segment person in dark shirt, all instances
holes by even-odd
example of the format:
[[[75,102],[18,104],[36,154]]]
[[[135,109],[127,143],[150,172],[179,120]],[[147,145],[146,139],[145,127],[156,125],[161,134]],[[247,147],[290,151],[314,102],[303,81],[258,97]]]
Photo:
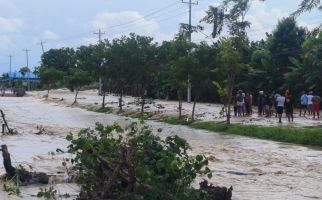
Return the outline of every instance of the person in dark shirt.
[[[262,91],[260,91],[258,96],[257,98],[258,110],[258,114],[260,117],[263,113],[264,115],[264,92]]]
[[[288,94],[285,101],[285,109],[286,115],[288,119],[289,122],[293,121],[294,117],[293,119],[293,101],[292,96],[289,92]]]

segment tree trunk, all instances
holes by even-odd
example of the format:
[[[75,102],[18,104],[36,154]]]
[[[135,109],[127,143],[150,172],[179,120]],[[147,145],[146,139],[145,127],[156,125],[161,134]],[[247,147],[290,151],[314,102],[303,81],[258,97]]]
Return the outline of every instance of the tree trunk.
[[[194,98],[193,106],[191,119],[193,120],[191,121],[194,121],[195,107],[197,100],[197,99],[199,95],[196,94]]]
[[[180,91],[177,91],[178,100],[179,104],[179,119],[181,119],[182,115],[182,102],[181,95]]]
[[[122,111],[122,107],[123,95],[123,90],[121,90],[119,101],[119,111]]]
[[[231,111],[230,106],[231,108],[232,93],[234,86],[235,72],[231,72],[233,73],[228,74],[228,99],[227,106],[228,104],[227,120],[227,125],[230,125]]]
[[[49,97],[50,85],[51,84],[48,84],[47,97],[48,99]]]
[[[3,162],[6,172],[10,178],[12,178],[17,175],[17,179],[18,177],[20,182],[27,183],[33,184],[37,183],[48,184],[49,180],[49,178],[47,174],[43,173],[33,172],[29,172],[27,171],[23,168],[19,168],[18,170],[12,166],[10,154],[8,150],[7,145],[1,145],[1,149],[3,157]]]
[[[106,92],[104,91],[102,91],[103,95],[102,106],[102,108],[105,108],[105,102]]]
[[[141,109],[141,114],[145,113],[144,112],[145,99],[145,95],[142,96]]]
[[[80,89],[76,89],[76,93],[74,101],[72,105],[73,105],[77,102],[77,98],[79,90]]]
[[[10,177],[11,177],[15,176],[16,172],[14,171],[16,171],[14,167],[12,166],[11,162],[10,153],[8,151],[7,145],[1,145],[1,149],[3,157],[3,162],[6,172],[9,176]]]
[[[141,107],[141,114],[145,113],[144,112],[145,100],[147,94],[146,93],[146,89],[144,89],[142,95],[141,100],[142,98]],[[143,88],[145,88],[144,86]]]

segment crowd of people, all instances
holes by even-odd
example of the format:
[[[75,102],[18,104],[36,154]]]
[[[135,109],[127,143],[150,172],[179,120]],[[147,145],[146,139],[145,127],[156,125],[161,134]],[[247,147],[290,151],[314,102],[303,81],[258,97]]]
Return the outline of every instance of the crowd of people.
[[[261,116],[272,117],[275,113],[275,117],[278,117],[278,122],[282,124],[282,116],[284,111],[289,122],[293,122],[294,118],[294,106],[295,102],[294,97],[289,90],[286,90],[285,93],[266,93],[263,91],[259,91],[257,98],[258,115]],[[321,97],[311,91],[309,92],[303,91],[299,100],[300,105],[300,109],[299,116],[305,116],[307,112],[309,116],[313,116],[313,119],[320,119],[320,109]],[[252,104],[253,106],[253,95],[249,92],[244,93],[242,90],[238,90],[236,95],[234,95],[233,101],[234,109],[234,113],[236,117],[243,116],[249,116],[253,114]]]

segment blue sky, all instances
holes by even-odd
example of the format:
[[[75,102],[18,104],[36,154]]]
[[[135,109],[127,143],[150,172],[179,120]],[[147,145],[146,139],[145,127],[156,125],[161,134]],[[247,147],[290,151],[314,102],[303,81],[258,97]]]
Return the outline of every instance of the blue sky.
[[[26,65],[26,56],[23,49],[29,49],[29,67],[32,68],[40,65],[41,47],[38,43],[45,40],[44,49],[67,47],[75,47],[97,42],[98,36],[93,33],[101,29],[105,34],[101,37],[111,39],[131,32],[154,37],[156,41],[160,42],[166,40],[172,39],[174,34],[178,32],[178,27],[179,23],[187,23],[188,19],[188,6],[179,0],[102,0],[0,0],[0,72],[9,72],[9,55],[12,55],[12,71],[17,70]],[[253,23],[248,36],[253,40],[261,39],[265,37],[265,32],[270,32],[281,18],[287,16],[296,9],[301,0],[267,0],[263,3],[255,0],[246,18]],[[298,19],[298,23],[303,26],[310,28],[314,27],[322,23],[322,12],[315,11],[304,15]],[[208,6],[220,3],[220,0],[199,0],[199,4],[193,7],[193,20],[194,26],[198,24]],[[194,33],[192,38],[194,42],[199,42],[204,39],[209,41],[210,39],[199,33]],[[211,31],[211,25],[200,24],[205,26],[204,34],[209,35]]]

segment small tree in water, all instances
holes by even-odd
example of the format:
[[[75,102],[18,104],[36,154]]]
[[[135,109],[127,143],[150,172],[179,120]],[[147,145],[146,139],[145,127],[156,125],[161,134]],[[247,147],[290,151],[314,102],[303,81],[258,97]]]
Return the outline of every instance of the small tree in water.
[[[54,84],[60,80],[62,80],[63,74],[64,73],[52,67],[41,67],[39,70],[39,75],[41,82],[42,83],[46,85],[47,85],[47,99],[49,96],[49,92],[53,84]]]
[[[237,75],[238,66],[240,66],[240,59],[245,43],[247,40],[246,32],[246,28],[250,26],[249,22],[245,20],[245,16],[249,9],[252,1],[250,0],[236,1],[238,0],[223,0],[222,3],[217,6],[210,6],[205,16],[202,20],[200,20],[213,25],[212,37],[214,38],[218,36],[222,33],[223,27],[227,27],[230,38],[225,41],[225,39],[223,40],[224,44],[222,54],[220,55],[222,62],[228,62],[223,65],[230,66],[228,70],[226,70],[227,74],[228,92],[227,96],[228,98],[227,106],[228,104],[227,124],[230,124],[230,107],[232,96],[232,91],[234,87],[236,75]],[[229,57],[233,59],[233,62],[228,59]],[[229,47],[224,43],[229,43]],[[236,59],[234,55],[238,57]],[[234,67],[232,66],[234,63]]]
[[[86,71],[81,69],[75,68],[74,70],[73,68],[71,75],[70,74],[67,78],[68,86],[71,91],[75,91],[75,97],[74,101],[72,105],[76,103],[77,102],[77,98],[79,91],[80,90],[82,86],[89,84],[91,81],[91,79],[89,73]]]

